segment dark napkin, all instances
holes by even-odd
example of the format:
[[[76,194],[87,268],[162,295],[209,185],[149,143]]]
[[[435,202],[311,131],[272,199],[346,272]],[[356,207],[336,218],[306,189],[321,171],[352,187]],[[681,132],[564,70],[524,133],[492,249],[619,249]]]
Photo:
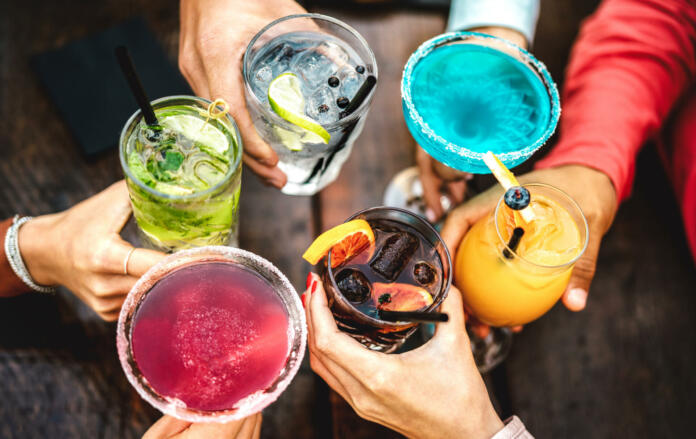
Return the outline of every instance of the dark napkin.
[[[135,18],[104,31],[67,44],[60,48],[35,55],[31,61],[32,67],[83,151],[86,155],[93,155],[118,145],[120,133],[126,121],[138,108],[123,77],[114,54],[115,46],[124,45],[128,47],[149,98],[153,100],[161,97],[180,94],[192,94],[189,86],[169,59],[142,18]]]

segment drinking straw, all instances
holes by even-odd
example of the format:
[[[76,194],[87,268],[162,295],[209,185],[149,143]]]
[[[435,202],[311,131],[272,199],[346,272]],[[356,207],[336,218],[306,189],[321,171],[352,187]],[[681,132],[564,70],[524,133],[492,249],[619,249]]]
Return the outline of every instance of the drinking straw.
[[[373,75],[369,75],[360,87],[356,93],[353,98],[345,109],[339,113],[339,119],[345,118],[356,110],[360,107],[376,84],[376,77]]]
[[[433,322],[447,322],[449,318],[448,314],[439,312],[408,311],[410,312],[395,311],[379,310],[378,312],[381,320],[396,322],[432,323]]]
[[[503,254],[507,259],[511,259],[515,256],[510,252],[515,252],[519,244],[521,239],[525,232],[524,229],[520,227],[516,227],[513,231],[512,235],[507,245],[507,248],[503,249]]]
[[[502,162],[489,150],[484,156],[483,160],[484,162],[504,189],[506,191],[512,187],[517,186],[521,186],[512,172],[508,170]],[[531,222],[534,218],[534,212],[528,206],[518,212],[527,223]]]
[[[124,75],[128,83],[132,93],[138,104],[142,112],[148,126],[159,125],[158,121],[139,77],[137,73],[132,59],[126,46],[118,46],[115,50],[115,54]]]

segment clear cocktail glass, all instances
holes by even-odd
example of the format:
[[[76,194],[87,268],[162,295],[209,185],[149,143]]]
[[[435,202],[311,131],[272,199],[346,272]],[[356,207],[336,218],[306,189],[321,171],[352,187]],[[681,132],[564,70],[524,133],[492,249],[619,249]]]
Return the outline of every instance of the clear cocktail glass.
[[[322,276],[330,308],[339,328],[370,349],[388,353],[399,348],[418,327],[417,323],[387,321],[380,318],[379,309],[384,305],[392,305],[391,310],[398,310],[399,294],[405,297],[425,290],[431,299],[419,310],[425,312],[436,311],[448,293],[452,278],[450,255],[446,246],[437,232],[428,222],[406,210],[386,207],[375,207],[358,212],[346,220],[363,219],[369,223],[376,235],[374,248],[366,249],[341,265],[332,268],[332,253],[329,252]],[[390,273],[385,274],[385,268],[376,268],[376,262],[391,236],[405,233],[412,235],[418,243],[396,274],[392,267],[385,267]],[[346,271],[359,271],[371,284],[370,296],[362,301],[350,300],[340,289],[337,281]],[[427,264],[429,282],[418,283],[413,274],[418,264]],[[384,294],[389,294],[391,298],[385,298]]]
[[[357,108],[352,108],[351,101],[370,75],[377,79],[378,72],[375,57],[364,38],[348,25],[334,18],[318,14],[299,14],[281,18],[267,25],[251,40],[244,55],[243,72],[247,105],[257,132],[275,151],[279,159],[279,167],[289,178],[282,192],[293,195],[312,195],[336,179],[364,125],[374,91],[370,90]],[[301,86],[301,103],[295,111],[319,124],[330,137],[328,141],[280,116],[269,104],[268,93],[270,83],[281,74],[295,74]],[[341,114],[349,109],[351,114]],[[299,104],[294,101],[288,104]]]
[[[119,153],[140,235],[145,245],[166,252],[206,245],[237,245],[238,215],[238,204],[241,182],[242,141],[236,123],[228,113],[214,118],[207,114],[211,101],[193,96],[170,96],[153,101],[152,106],[163,130],[155,134],[144,122],[141,111],[136,111],[126,123],[121,133]]]
[[[484,339],[470,332],[475,359],[480,371],[487,372],[504,360],[508,353],[512,341],[510,327],[527,324],[545,314],[559,300],[566,288],[575,263],[585,251],[588,241],[588,225],[580,208],[572,198],[559,189],[545,184],[525,184],[531,195],[530,208],[536,216],[531,224],[523,222],[516,211],[510,210],[502,196],[495,210],[477,222],[466,234],[457,251],[454,268],[454,282],[461,291],[466,309],[479,321],[491,326],[491,331]],[[515,226],[521,226],[525,231],[515,248],[510,247],[511,234]]]
[[[181,251],[169,256],[151,268],[133,287],[122,308],[117,327],[117,344],[120,361],[127,378],[143,399],[163,413],[191,422],[227,422],[243,418],[260,411],[278,398],[297,373],[305,353],[306,333],[305,315],[297,293],[285,276],[267,260],[244,250],[221,246],[209,246]],[[245,387],[243,392],[238,388],[230,387],[230,381]],[[220,406],[221,402],[233,401],[229,407]],[[249,387],[249,381],[254,381],[258,388]]]

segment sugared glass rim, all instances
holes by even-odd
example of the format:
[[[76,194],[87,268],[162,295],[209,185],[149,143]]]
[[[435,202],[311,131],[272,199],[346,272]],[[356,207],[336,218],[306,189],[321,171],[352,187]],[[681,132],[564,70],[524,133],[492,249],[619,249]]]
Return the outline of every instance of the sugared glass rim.
[[[208,422],[225,423],[244,418],[260,411],[277,400],[292,381],[299,370],[306,350],[307,330],[306,315],[297,292],[285,275],[269,261],[262,257],[242,249],[224,246],[206,246],[179,251],[167,256],[148,270],[134,285],[125,300],[119,315],[116,338],[118,355],[123,370],[129,382],[141,397],[151,405],[163,413],[188,422]],[[133,324],[127,321],[128,315],[132,310],[134,318],[138,304],[136,296],[145,288],[151,289],[158,281],[172,272],[189,265],[215,261],[220,262],[229,262],[241,265],[253,271],[267,271],[279,282],[284,306],[291,306],[297,315],[295,319],[289,313],[288,320],[288,330],[299,325],[299,331],[295,331],[295,337],[288,340],[288,352],[285,365],[272,385],[272,391],[265,391],[259,395],[255,393],[242,399],[247,405],[239,408],[216,411],[205,411],[190,409],[175,401],[171,401],[158,393],[143,379],[152,393],[145,389],[142,382],[135,376],[133,368],[129,361],[130,334],[126,334],[126,324]],[[255,270],[243,263],[235,262],[236,258],[250,261],[259,268]],[[282,373],[287,370],[283,381],[278,381]],[[176,264],[182,259],[186,259],[188,263]],[[266,275],[258,274],[265,279]],[[276,294],[281,295],[274,287]],[[158,395],[160,399],[155,398],[154,394]],[[199,254],[201,259],[195,259]]]
[[[526,50],[504,39],[476,32],[461,31],[447,33],[437,36],[421,44],[417,50],[410,56],[403,70],[401,85],[401,92],[402,100],[408,110],[408,116],[417,126],[422,134],[437,143],[438,147],[443,148],[455,155],[482,162],[485,152],[475,152],[462,145],[458,145],[448,141],[434,131],[425,121],[415,107],[411,92],[413,72],[417,64],[434,50],[439,47],[451,42],[472,37],[494,40],[517,52],[522,57],[524,64],[533,66],[535,72],[541,79],[550,96],[551,109],[549,121],[545,131],[535,142],[518,150],[509,152],[496,154],[503,163],[511,163],[530,156],[546,142],[554,132],[561,114],[560,99],[557,87],[545,65]],[[430,145],[420,145],[427,151]]]
[[[493,221],[494,221],[496,233],[500,242],[504,245],[504,249],[508,251],[515,257],[534,267],[546,269],[561,269],[571,266],[583,255],[587,248],[589,241],[589,227],[584,213],[581,208],[573,198],[565,192],[560,189],[548,184],[540,183],[521,184],[532,193],[533,188],[538,187],[549,189],[558,193],[561,197],[565,197],[570,203],[579,212],[582,219],[582,225],[578,224],[579,228],[584,225],[584,245],[578,254],[572,259],[562,264],[556,265],[545,265],[536,263],[522,257],[508,246],[508,242],[502,236],[498,223],[498,216],[499,210],[504,203],[504,193],[500,198],[495,209]]]
[[[447,279],[444,279],[441,287],[442,294],[437,295],[432,304],[422,311],[428,312],[437,308],[446,298],[450,289],[453,275],[451,257],[447,246],[440,235],[430,222],[425,220],[420,216],[406,209],[388,206],[378,206],[362,210],[352,215],[343,222],[345,223],[367,213],[383,211],[397,211],[413,218],[427,229],[434,233],[443,247],[446,256],[446,260],[441,262],[443,265],[443,272],[445,263],[449,267]],[[328,252],[327,259],[327,268],[331,282],[333,287],[344,303],[356,312],[367,318],[368,322],[373,325],[380,326],[409,327],[414,325],[411,323],[402,323],[378,319],[368,315],[358,309],[348,300],[341,293],[336,282],[331,264],[331,251]],[[385,219],[397,222],[399,221],[387,218]]]
[[[237,150],[233,158],[234,164],[230,163],[228,170],[223,179],[215,185],[203,191],[180,195],[166,194],[146,185],[132,173],[126,161],[127,135],[128,129],[135,123],[139,123],[142,116],[142,111],[138,108],[131,116],[124,125],[119,138],[119,158],[124,172],[131,181],[135,182],[137,186],[153,195],[162,198],[176,200],[181,200],[196,199],[207,195],[213,193],[221,187],[228,183],[230,178],[237,170],[241,162],[243,153],[243,147],[242,138],[235,120],[228,111],[224,114],[231,126],[233,135],[237,144]],[[188,100],[200,103],[204,103],[206,109],[212,102],[209,100],[198,96],[182,95],[173,95],[159,98],[150,102],[157,111],[156,105],[172,100]]]
[[[369,60],[374,67],[372,74],[378,79],[378,68],[376,59],[372,50],[365,39],[351,26],[335,18],[326,15],[314,13],[307,13],[303,14],[295,14],[282,17],[273,21],[260,30],[252,39],[247,46],[243,58],[242,67],[242,71],[244,83],[247,94],[268,118],[278,125],[291,127],[295,126],[279,116],[274,112],[267,109],[255,94],[248,80],[249,69],[252,61],[250,54],[251,49],[259,38],[268,30],[277,24],[288,20],[302,18],[308,18],[326,21],[343,28],[353,35],[364,47],[369,55]],[[361,117],[362,113],[368,109],[377,87],[373,87],[369,94],[355,111],[346,117],[337,121],[321,125],[328,131],[338,127],[341,127]]]

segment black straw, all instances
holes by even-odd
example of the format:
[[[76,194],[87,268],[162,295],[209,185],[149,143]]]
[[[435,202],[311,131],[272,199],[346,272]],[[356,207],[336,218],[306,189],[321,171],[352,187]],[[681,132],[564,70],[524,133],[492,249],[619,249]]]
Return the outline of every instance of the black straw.
[[[358,90],[353,98],[345,109],[339,113],[339,119],[343,119],[352,113],[359,108],[368,96],[376,84],[376,77],[373,75],[369,75]]]
[[[118,46],[115,50],[115,54],[124,75],[128,83],[132,93],[136,100],[143,114],[145,120],[148,125],[159,125],[158,121],[135,68],[133,61],[126,46]]]
[[[413,322],[422,323],[443,322],[447,322],[449,319],[448,313],[413,311],[407,312],[395,311],[379,310],[379,316],[381,320],[396,322]]]
[[[512,235],[506,247],[503,251],[503,255],[508,259],[512,259],[514,254],[510,253],[516,251],[521,239],[525,232],[523,228],[517,226],[513,231]]]

